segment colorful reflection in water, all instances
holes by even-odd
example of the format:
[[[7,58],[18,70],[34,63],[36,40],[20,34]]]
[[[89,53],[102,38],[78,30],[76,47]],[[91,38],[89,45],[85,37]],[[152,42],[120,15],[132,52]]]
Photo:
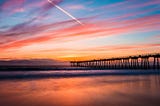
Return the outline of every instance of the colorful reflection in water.
[[[56,78],[34,79],[27,79],[19,80],[21,79],[13,80],[1,80],[0,83],[0,105],[3,106],[159,106],[160,104],[160,76],[158,75],[148,75],[144,76],[96,76],[88,77],[90,76],[85,77],[63,78]]]

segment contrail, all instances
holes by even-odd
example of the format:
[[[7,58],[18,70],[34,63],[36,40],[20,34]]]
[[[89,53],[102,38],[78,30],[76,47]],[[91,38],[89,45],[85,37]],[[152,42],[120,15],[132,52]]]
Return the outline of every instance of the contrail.
[[[47,1],[50,3],[58,9],[67,15],[74,20],[81,25],[83,25],[82,22],[81,22],[72,15],[62,8],[54,3],[50,0]]]

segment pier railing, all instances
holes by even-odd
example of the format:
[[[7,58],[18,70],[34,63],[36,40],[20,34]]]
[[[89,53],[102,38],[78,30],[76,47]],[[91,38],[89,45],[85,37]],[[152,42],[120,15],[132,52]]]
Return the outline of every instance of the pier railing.
[[[72,67],[87,67],[99,69],[160,69],[160,53],[156,53],[154,54],[139,55],[133,56],[122,57],[116,58],[100,59],[94,60],[78,61],[71,61],[70,63]]]

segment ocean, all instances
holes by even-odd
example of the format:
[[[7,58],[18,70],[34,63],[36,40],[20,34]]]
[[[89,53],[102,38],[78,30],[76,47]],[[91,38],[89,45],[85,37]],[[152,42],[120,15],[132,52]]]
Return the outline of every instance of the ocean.
[[[55,71],[49,70],[47,71],[19,71],[9,72],[11,71],[0,72],[0,105],[3,106],[160,106],[160,75],[156,73],[156,74],[150,73],[156,70],[71,70],[63,70]]]

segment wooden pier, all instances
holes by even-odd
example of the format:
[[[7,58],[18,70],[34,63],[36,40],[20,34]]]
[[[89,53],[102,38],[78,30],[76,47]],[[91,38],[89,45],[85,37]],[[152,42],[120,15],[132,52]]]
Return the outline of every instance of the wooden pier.
[[[160,53],[157,53],[153,54],[148,54],[144,55],[130,56],[126,57],[112,58],[104,59],[94,60],[78,61],[71,61],[70,63],[72,67],[85,67],[97,69],[160,69]]]

